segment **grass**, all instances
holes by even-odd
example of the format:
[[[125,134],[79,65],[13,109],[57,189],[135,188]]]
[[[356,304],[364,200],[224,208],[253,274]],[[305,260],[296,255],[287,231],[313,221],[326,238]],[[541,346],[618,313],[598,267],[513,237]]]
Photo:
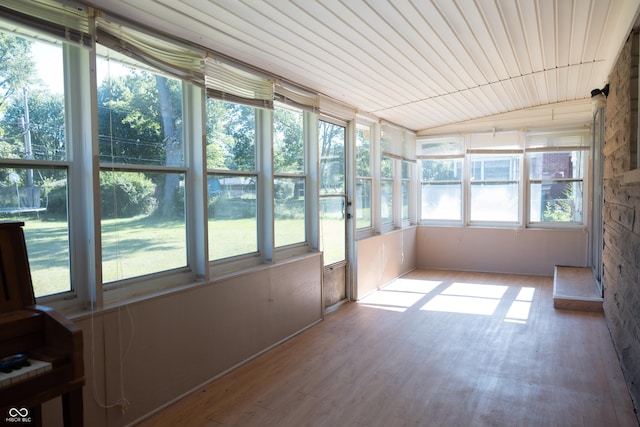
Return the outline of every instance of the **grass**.
[[[154,217],[137,217],[133,218],[102,220],[102,256],[103,282],[107,283],[186,266],[186,228],[184,222],[175,220],[164,220]],[[2,219],[24,221],[30,267],[36,297],[68,291],[71,286],[69,260],[69,234],[66,222],[21,217]],[[209,259],[220,259],[257,251],[257,229],[255,219],[209,221]],[[344,254],[344,220],[322,219],[323,236],[322,243],[325,248],[327,264],[337,260]],[[277,243],[281,246],[304,241],[304,221],[299,219],[276,220]],[[89,261],[80,247],[75,259],[85,264]]]

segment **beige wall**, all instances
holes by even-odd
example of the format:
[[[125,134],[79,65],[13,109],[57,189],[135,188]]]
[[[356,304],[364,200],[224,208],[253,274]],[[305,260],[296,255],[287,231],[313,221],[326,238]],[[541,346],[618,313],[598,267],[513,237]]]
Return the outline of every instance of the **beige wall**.
[[[389,283],[394,279],[416,268],[416,227],[411,227],[374,236],[357,241],[356,250],[356,299],[359,299]]]
[[[224,280],[208,283],[146,299],[115,309],[84,316],[75,320],[83,329],[86,384],[84,390],[85,424],[92,427],[127,425],[177,399],[207,382],[321,320],[323,315],[321,292],[322,274],[321,254],[317,253],[272,266],[265,266],[248,273]],[[59,425],[59,399],[44,407],[45,426]],[[105,410],[101,405],[113,405],[123,394],[130,403],[124,415],[119,406]]]
[[[554,265],[588,266],[588,234],[586,230],[515,229],[501,228],[461,227],[439,227],[418,227],[417,238],[417,255],[416,264],[418,268],[445,269],[553,276]]]

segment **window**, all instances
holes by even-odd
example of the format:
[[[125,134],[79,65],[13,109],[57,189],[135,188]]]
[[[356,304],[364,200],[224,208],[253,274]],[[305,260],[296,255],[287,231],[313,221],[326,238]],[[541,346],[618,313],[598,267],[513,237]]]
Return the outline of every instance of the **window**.
[[[68,159],[68,145],[65,123],[65,102],[63,56],[63,44],[43,34],[24,30],[39,41],[0,30],[0,116],[0,219],[4,221],[21,221],[25,223],[24,230],[29,258],[35,296],[42,297],[72,291],[68,210],[69,176],[71,165]]]
[[[103,282],[108,283],[175,269],[187,266],[185,204],[185,176],[182,105],[182,82],[151,71],[146,67],[128,60],[126,65],[111,58],[118,54],[103,47],[97,60],[98,90],[97,100],[100,168],[100,188]]]
[[[394,186],[393,159],[389,157],[382,157],[381,162],[381,221],[382,225],[388,225],[393,224],[394,220],[393,207],[394,209]]]
[[[206,137],[208,213],[209,217],[208,236],[210,261],[258,252],[257,190],[255,108],[208,98],[206,105]]]
[[[358,125],[356,128],[356,148],[355,152],[356,162],[356,193],[355,197],[356,215],[356,227],[359,229],[372,227],[372,184],[371,161],[371,130],[369,126]]]
[[[582,209],[583,179],[583,167],[585,163],[583,151],[569,151],[565,152],[537,152],[528,154],[529,165],[530,205],[529,222],[573,222],[582,223],[583,213]]]
[[[461,136],[441,136],[425,138],[418,141],[418,149],[421,159],[421,220],[425,222],[447,222],[463,224],[495,226],[532,225],[539,227],[568,227],[583,223],[584,202],[583,197],[583,183],[589,147],[589,133],[582,129],[566,130],[555,131],[486,133]]]
[[[510,222],[514,223],[519,221],[520,204],[519,191],[521,156],[516,154],[499,155],[495,154],[474,154],[469,157],[471,163],[470,188],[470,211],[469,218],[471,222]]]
[[[306,223],[305,216],[306,208],[305,199],[306,181],[304,157],[305,159],[303,116],[303,112],[285,108],[277,107],[274,111],[273,126],[274,130],[273,141],[274,195],[274,238],[275,248],[305,242],[306,238]]]
[[[589,155],[589,133],[582,131],[529,134],[526,139],[528,176],[529,182],[529,211],[528,222],[539,226],[565,224],[582,224],[584,204],[583,197],[583,185],[584,173]]]
[[[417,144],[417,149],[421,162],[421,202],[420,217],[422,221],[451,222],[463,222],[463,188],[464,142],[459,135],[433,137],[426,139],[420,139]]]
[[[422,193],[421,220],[448,221],[454,221],[458,222],[462,221],[462,158],[454,159],[422,159],[422,174],[421,181]]]
[[[401,218],[404,224],[410,221],[411,192],[410,167],[410,163],[406,161],[402,161],[401,164],[402,171],[401,180],[402,206],[401,207]]]

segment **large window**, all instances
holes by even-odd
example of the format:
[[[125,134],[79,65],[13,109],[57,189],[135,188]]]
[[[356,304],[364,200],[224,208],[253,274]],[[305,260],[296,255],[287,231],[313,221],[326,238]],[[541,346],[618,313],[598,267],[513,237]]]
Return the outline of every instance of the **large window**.
[[[305,197],[305,184],[306,180],[304,159],[305,155],[303,112],[285,108],[275,108],[274,114],[273,157],[274,179],[274,237],[275,247],[280,247],[305,242],[306,238],[305,214],[306,210]]]
[[[182,104],[182,82],[154,72],[131,61],[125,64],[111,58],[117,54],[105,48],[97,60],[98,90],[97,100],[100,168],[100,194],[102,242],[102,274],[105,283],[176,269],[187,266],[185,206],[185,176]]]
[[[462,159],[458,158],[454,159],[422,159],[422,175],[421,179],[422,195],[421,220],[454,221],[458,222],[462,220]]]
[[[520,192],[519,188],[521,164],[521,156],[516,154],[497,155],[493,154],[474,154],[469,157],[471,166],[470,185],[470,209],[469,218],[471,222],[510,222],[515,223],[519,221]]]
[[[63,45],[43,34],[31,32],[39,41],[0,30],[0,221],[21,221],[25,223],[24,229],[35,295],[39,297],[71,291],[70,248],[68,213],[69,172],[71,164],[68,160],[68,145],[65,121],[65,103],[63,57]]]
[[[209,98],[206,105],[207,144],[206,148],[207,164],[207,188],[209,225],[208,229],[209,239],[209,259],[217,260],[245,254],[258,252],[257,194],[256,149],[255,109],[247,106],[225,102]]]
[[[537,152],[528,154],[529,168],[529,197],[530,203],[529,222],[560,223],[583,223],[583,182],[586,151],[554,151],[552,152]]]
[[[432,137],[421,139],[417,145],[421,160],[421,220],[426,223],[439,222],[493,226],[570,227],[583,224],[584,218],[583,182],[590,137],[584,129],[528,132],[504,132],[492,134],[476,134]]]

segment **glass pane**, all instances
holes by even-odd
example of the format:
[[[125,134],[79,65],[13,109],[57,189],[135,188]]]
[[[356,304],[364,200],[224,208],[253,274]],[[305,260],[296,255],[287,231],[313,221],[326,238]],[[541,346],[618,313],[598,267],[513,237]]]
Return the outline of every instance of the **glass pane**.
[[[2,130],[0,138],[0,157],[45,160],[66,160],[65,120],[64,115],[64,86],[62,49],[60,45],[33,41],[9,34],[0,32],[0,39],[2,58],[0,62],[0,129]]]
[[[143,69],[121,64],[105,57],[97,57],[96,68],[98,79],[98,125],[100,161],[124,164],[182,166],[184,162],[182,133],[182,85],[181,81],[156,74]]]
[[[410,166],[409,162],[407,162],[403,161],[402,163],[401,161],[401,167],[402,171],[401,176],[402,179],[409,179],[410,177]]]
[[[256,176],[218,175],[210,175],[208,179],[209,245],[209,256],[212,261],[244,254],[253,253],[258,251]]]
[[[371,149],[370,144],[371,132],[369,127],[364,127],[358,126],[356,130],[356,176],[366,177],[371,176]]]
[[[402,186],[402,220],[408,220],[409,218],[410,193],[410,182],[404,179],[401,184]]]
[[[320,189],[321,194],[345,194],[345,162],[344,158],[345,148],[345,127],[322,121],[319,121],[320,171],[320,178],[321,182]]]
[[[382,157],[381,162],[381,177],[384,178],[393,178],[393,161],[391,158],[387,157]]]
[[[288,178],[278,177],[274,180],[275,206],[274,222],[275,246],[278,247],[298,243],[306,241],[305,224],[305,183],[303,178]]]
[[[275,173],[304,173],[304,148],[303,115],[301,112],[280,108],[274,110],[273,160]]]
[[[421,218],[424,220],[451,220],[460,221],[462,218],[462,187],[461,183],[443,184],[434,184],[422,183],[422,201]]]
[[[530,179],[535,180],[545,180],[578,178],[582,179],[584,171],[583,167],[585,163],[583,158],[586,152],[580,151],[569,151],[565,152],[547,152],[533,153],[529,154],[529,161]]]
[[[518,183],[472,183],[471,188],[471,212],[470,217],[471,221],[479,221],[502,222],[504,221],[513,222],[518,222]]]
[[[386,180],[381,182],[381,216],[382,224],[386,224],[393,223],[393,181]]]
[[[471,158],[471,167],[472,171],[471,180],[476,182],[483,181],[520,181],[520,155],[473,155]]]
[[[530,198],[530,222],[582,222],[583,219],[582,181],[555,181],[551,183],[535,183],[531,185]]]
[[[206,102],[206,145],[207,168],[212,169],[234,170],[255,171],[255,108],[208,98]]]
[[[460,181],[462,177],[462,159],[445,159],[441,160],[422,160],[422,182],[435,181]]]
[[[186,232],[184,202],[184,174],[174,174],[100,171],[101,226],[102,236],[103,279],[105,283],[149,274],[186,266]]]
[[[67,212],[68,200],[67,193],[67,170],[63,168],[55,169],[24,169],[2,168],[0,172],[0,221],[21,221],[25,223],[24,230],[35,296],[39,297],[64,292],[71,291],[69,245],[69,230]]]
[[[320,215],[322,235],[321,245],[324,256],[324,265],[326,266],[341,261],[345,260],[346,243],[345,242],[345,224],[345,201],[344,197],[324,197],[320,199],[320,207],[321,211]]]
[[[355,203],[356,207],[356,228],[366,228],[372,226],[371,207],[371,194],[372,184],[371,179],[361,178],[356,178],[356,199]]]

